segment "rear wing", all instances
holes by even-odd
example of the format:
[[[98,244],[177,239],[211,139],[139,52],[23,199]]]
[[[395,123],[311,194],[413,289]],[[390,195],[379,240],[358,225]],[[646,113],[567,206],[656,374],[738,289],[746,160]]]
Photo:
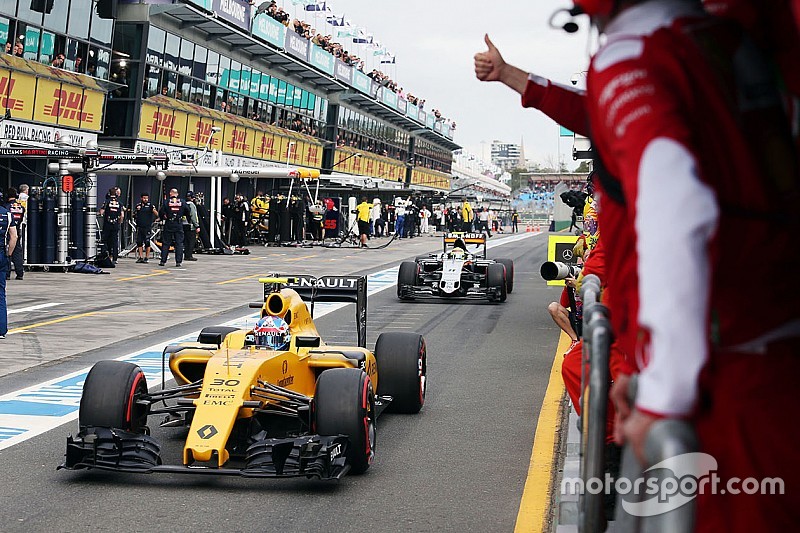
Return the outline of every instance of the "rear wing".
[[[367,278],[363,276],[326,276],[316,277],[308,275],[297,275],[293,276],[272,276],[258,279],[264,286],[264,296],[265,302],[269,294],[278,291],[282,288],[292,288],[305,301],[309,303],[310,313],[313,319],[315,302],[339,302],[356,304],[356,319],[359,347],[366,348],[367,304]]]
[[[457,239],[461,239],[466,245],[472,244],[481,245],[483,246],[483,258],[485,259],[487,256],[486,234],[482,233],[453,232],[445,234],[443,238],[443,251],[447,252],[448,248],[448,244],[451,248]]]

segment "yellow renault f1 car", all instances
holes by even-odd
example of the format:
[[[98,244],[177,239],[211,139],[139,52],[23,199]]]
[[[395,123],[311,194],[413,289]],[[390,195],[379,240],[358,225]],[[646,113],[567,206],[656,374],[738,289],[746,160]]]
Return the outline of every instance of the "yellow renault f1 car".
[[[98,469],[143,473],[160,472],[235,475],[251,477],[307,477],[336,480],[348,472],[361,473],[369,468],[376,451],[376,418],[384,411],[418,413],[424,404],[426,389],[426,343],[420,334],[387,331],[378,337],[374,353],[366,349],[367,287],[366,277],[324,277],[297,276],[263,278],[265,300],[249,306],[262,309],[253,329],[214,327],[202,329],[197,341],[170,345],[163,350],[162,366],[167,363],[177,386],[149,391],[141,368],[123,361],[100,361],[90,371],[84,383],[79,413],[79,433],[67,440],[66,459],[62,469]],[[353,302],[356,309],[358,346],[330,346],[323,343],[313,320],[314,304],[318,302]],[[189,427],[182,453],[182,464],[163,464],[160,447],[147,428],[148,417],[163,415],[162,427]]]

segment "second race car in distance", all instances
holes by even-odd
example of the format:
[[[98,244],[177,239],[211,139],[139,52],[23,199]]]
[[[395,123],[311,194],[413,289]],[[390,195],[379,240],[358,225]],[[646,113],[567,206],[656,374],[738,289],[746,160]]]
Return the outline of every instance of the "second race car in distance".
[[[486,236],[481,233],[450,233],[443,236],[443,252],[418,257],[414,260],[401,263],[398,274],[397,289],[398,298],[402,300],[413,300],[417,298],[452,298],[487,299],[492,302],[504,302],[513,289],[514,267],[512,259],[488,259],[486,255]],[[476,245],[472,251],[467,250],[469,245]]]

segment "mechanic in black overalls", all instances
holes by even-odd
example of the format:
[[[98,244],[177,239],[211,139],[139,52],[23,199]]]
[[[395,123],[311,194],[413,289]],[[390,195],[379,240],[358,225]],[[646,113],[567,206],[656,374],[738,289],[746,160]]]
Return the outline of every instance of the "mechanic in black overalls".
[[[273,244],[279,242],[284,242],[289,240],[288,229],[289,225],[287,208],[286,203],[286,197],[281,194],[277,196],[273,195],[270,204],[269,219],[268,244]]]
[[[9,267],[7,256],[13,255],[17,239],[17,235],[16,228],[13,223],[11,215],[3,206],[3,194],[0,190],[0,340],[5,339],[8,327],[7,320],[6,291],[6,280],[4,275]]]
[[[23,257],[24,236],[23,231],[23,222],[25,214],[25,208],[18,200],[17,190],[13,188],[9,188],[7,192],[7,201],[4,206],[11,215],[13,224],[17,229],[18,241],[10,258],[12,267],[16,274],[15,279],[22,280],[24,272]],[[10,269],[6,274],[6,278],[10,280]]]
[[[293,195],[290,199],[289,212],[291,223],[291,240],[295,242],[301,242],[305,239],[303,217],[305,210],[305,203],[302,197]]]
[[[184,201],[179,197],[178,190],[174,188],[169,191],[169,197],[162,206],[159,212],[160,219],[164,221],[164,225],[162,233],[162,237],[161,260],[158,266],[165,266],[168,258],[170,245],[174,246],[175,252],[176,267],[181,267],[183,259],[184,233],[182,221],[182,217],[191,215]]]
[[[107,196],[106,201],[99,212],[103,220],[103,227],[101,236],[109,258],[115,265],[117,261],[119,250],[119,237],[120,227],[124,219],[124,213],[123,206],[117,195],[116,188],[112,188]]]
[[[158,215],[158,212],[153,204],[149,199],[149,194],[145,192],[141,194],[141,201],[135,207],[133,216],[136,225],[137,263],[148,263],[148,259],[151,251],[150,238],[153,223]]]

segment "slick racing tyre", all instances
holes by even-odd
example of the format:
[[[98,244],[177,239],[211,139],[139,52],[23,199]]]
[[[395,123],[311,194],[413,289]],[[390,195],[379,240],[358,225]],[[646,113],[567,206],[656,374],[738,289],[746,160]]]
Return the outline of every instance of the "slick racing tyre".
[[[146,395],[148,390],[144,374],[138,366],[131,363],[119,361],[100,361],[93,366],[85,379],[79,410],[79,424],[81,428],[88,426],[112,428],[119,429],[133,433],[147,433],[146,422],[149,409],[145,406],[136,403],[140,396]]]
[[[507,293],[509,294],[513,292],[514,276],[514,264],[512,259],[496,259],[496,262],[504,265],[506,272],[506,283]]]
[[[229,333],[237,331],[237,328],[233,327],[219,326],[212,326],[210,327],[206,327],[202,329],[198,336],[197,342],[205,344],[214,344],[218,346],[221,346],[225,338]]]
[[[387,408],[388,412],[412,414],[419,412],[424,404],[426,391],[427,358],[425,341],[421,335],[415,333],[401,332],[387,332],[380,335],[377,340],[374,352],[378,369],[378,395],[383,396],[390,396],[394,398]]]
[[[487,288],[490,289],[494,288],[497,289],[497,296],[490,296],[490,300],[495,301],[504,302],[507,297],[507,291],[506,270],[504,265],[500,263],[489,264],[487,270]]]
[[[416,286],[418,283],[418,267],[417,262],[405,261],[401,263],[398,274],[397,291],[398,298],[403,299],[413,299],[413,297],[404,294],[402,286]]]
[[[355,368],[334,368],[322,372],[317,380],[314,401],[316,433],[320,435],[348,435],[349,445],[347,451],[347,459],[353,473],[358,474],[364,473],[369,467],[374,457],[376,439],[375,416],[375,398],[371,380],[363,370]]]

